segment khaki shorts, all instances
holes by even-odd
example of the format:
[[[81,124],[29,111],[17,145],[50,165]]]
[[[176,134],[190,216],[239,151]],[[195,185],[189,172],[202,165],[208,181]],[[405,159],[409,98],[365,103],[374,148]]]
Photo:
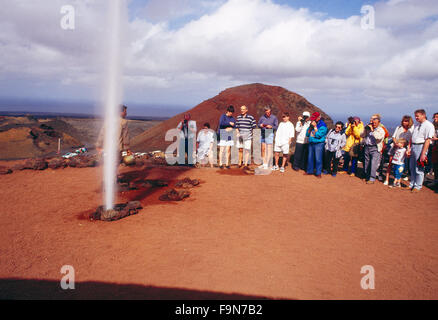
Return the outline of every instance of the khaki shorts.
[[[252,142],[252,140],[245,140],[242,142],[239,140],[237,143],[237,148],[242,149],[242,148],[247,150],[251,150]]]
[[[282,152],[284,154],[289,154],[290,149],[290,145],[289,144],[279,145],[275,144],[274,147],[274,152]]]

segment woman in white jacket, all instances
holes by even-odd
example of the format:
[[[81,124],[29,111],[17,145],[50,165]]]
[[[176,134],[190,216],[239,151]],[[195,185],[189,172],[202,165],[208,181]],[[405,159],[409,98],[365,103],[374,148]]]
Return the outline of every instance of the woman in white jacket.
[[[298,121],[296,125],[295,129],[297,133],[296,144],[294,155],[293,168],[296,171],[302,170],[306,171],[307,167],[308,149],[308,138],[306,137],[306,133],[311,123],[309,119],[310,117],[310,112],[304,111],[302,116],[298,117]]]

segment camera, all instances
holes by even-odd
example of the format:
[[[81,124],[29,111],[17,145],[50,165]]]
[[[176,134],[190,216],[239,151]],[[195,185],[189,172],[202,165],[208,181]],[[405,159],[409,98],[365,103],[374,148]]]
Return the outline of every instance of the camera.
[[[303,116],[301,120],[299,121],[303,124],[304,126],[304,124],[308,119],[310,117],[306,116]]]

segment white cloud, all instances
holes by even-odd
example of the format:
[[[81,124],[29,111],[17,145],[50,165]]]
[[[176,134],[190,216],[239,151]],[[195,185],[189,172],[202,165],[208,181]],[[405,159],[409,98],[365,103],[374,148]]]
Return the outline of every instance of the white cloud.
[[[125,39],[127,46],[125,84],[128,98],[138,100],[154,99],[174,103],[189,101],[195,103],[229,86],[256,81],[281,85],[302,94],[308,93],[312,97],[342,96],[342,101],[368,99],[373,103],[394,103],[394,100],[431,102],[434,98],[434,90],[438,85],[438,6],[435,0],[394,0],[376,3],[376,29],[363,31],[360,26],[360,13],[347,19],[335,19],[304,9],[296,9],[267,0],[185,1],[168,0],[161,2],[150,0],[137,17],[131,20]],[[66,32],[59,27],[60,15],[59,10],[65,0],[42,1],[6,0],[0,13],[0,78],[15,77],[31,82],[37,79],[39,83],[45,79],[50,83],[57,81],[65,86],[97,86],[101,61],[102,35],[105,31],[104,13],[105,1],[80,0],[70,1],[77,9],[76,31]],[[170,23],[183,17],[191,17],[181,26],[175,27]],[[0,95],[5,93],[0,86]]]

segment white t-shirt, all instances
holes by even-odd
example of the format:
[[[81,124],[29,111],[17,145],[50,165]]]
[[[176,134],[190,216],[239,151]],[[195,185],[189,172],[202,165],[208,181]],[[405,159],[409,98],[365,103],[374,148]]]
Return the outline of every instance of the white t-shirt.
[[[435,130],[434,126],[430,121],[426,120],[422,123],[419,123],[414,126],[414,129],[412,135],[412,143],[415,144],[419,144],[423,143],[428,139],[434,138]]]
[[[398,126],[395,131],[392,137],[393,137],[393,139],[397,140],[401,138],[402,138],[406,139],[408,143],[409,143],[412,137],[413,129],[414,131],[414,125],[405,132],[405,130],[402,126]]]
[[[393,164],[400,165],[404,164],[405,159],[406,155],[406,148],[401,148],[395,147],[394,153],[392,161]]]
[[[200,145],[199,144],[199,148],[207,148],[207,150],[214,141],[214,133],[211,129],[207,129],[207,130],[202,129],[198,134],[197,141]]]
[[[290,121],[284,122],[284,121],[280,123],[276,132],[275,139],[275,144],[279,146],[289,144],[289,139],[293,138],[295,134],[295,131],[294,126]]]
[[[309,127],[311,122],[309,121],[305,122],[304,125],[300,122],[302,121],[298,121],[296,125],[296,131],[298,132],[297,139],[296,143],[307,144],[308,142],[308,137],[306,137],[306,133]]]

